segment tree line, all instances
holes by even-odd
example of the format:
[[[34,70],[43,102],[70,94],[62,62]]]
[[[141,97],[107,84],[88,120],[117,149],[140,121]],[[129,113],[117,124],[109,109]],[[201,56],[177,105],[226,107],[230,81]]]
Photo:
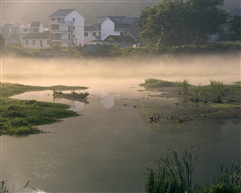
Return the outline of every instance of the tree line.
[[[220,7],[224,1],[222,0],[163,0],[160,3],[153,7],[148,7],[143,10],[140,16],[139,25],[141,29],[141,36],[145,42],[151,45],[169,46],[173,46],[192,45],[199,46],[205,44],[209,35],[213,34],[219,31],[220,25],[225,23],[228,21],[229,17],[228,13]],[[241,40],[240,29],[241,16],[235,16],[231,21],[231,29],[236,33],[232,36],[232,40]]]

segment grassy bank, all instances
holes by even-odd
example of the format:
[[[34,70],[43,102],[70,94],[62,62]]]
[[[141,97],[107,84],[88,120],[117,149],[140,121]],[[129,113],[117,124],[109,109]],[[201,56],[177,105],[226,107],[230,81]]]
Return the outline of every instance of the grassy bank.
[[[151,78],[147,79],[146,79],[144,83],[140,84],[141,87],[142,85],[145,89],[149,90],[168,91],[169,96],[173,96],[181,98],[197,103],[203,102],[204,103],[240,103],[241,101],[241,82],[239,81],[229,85],[225,84],[221,83],[223,82],[211,80],[209,85],[204,86],[198,85],[200,86],[191,85],[188,80],[184,80],[175,82],[165,81],[167,80],[161,80]]]
[[[53,90],[69,90],[84,89],[87,87],[78,87],[56,86],[49,87],[29,86],[19,84],[1,83],[1,97],[0,99],[1,103],[0,110],[1,114],[0,121],[0,135],[4,135],[25,136],[31,134],[41,133],[42,131],[35,127],[39,125],[49,124],[60,121],[61,119],[74,116],[78,116],[79,115],[75,112],[68,110],[69,106],[68,105],[51,103],[45,102],[40,102],[33,100],[21,100],[11,99],[7,97],[29,91],[33,91],[46,90],[48,89]]]
[[[210,81],[210,85],[201,86],[191,85],[188,80],[172,82],[168,81],[149,78],[145,82],[141,84],[145,89],[145,96],[138,104],[138,110],[143,119],[148,127],[158,130],[165,128],[165,129],[173,127],[173,124],[185,124],[186,122],[195,121],[217,120],[232,119],[241,119],[241,91],[240,82],[236,82],[230,85],[224,84],[218,81]],[[159,116],[158,121],[153,121],[153,116]]]

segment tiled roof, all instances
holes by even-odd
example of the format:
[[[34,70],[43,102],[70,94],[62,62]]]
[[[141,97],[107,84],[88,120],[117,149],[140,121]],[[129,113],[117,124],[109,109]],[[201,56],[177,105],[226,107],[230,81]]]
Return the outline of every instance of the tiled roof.
[[[2,28],[8,28],[8,29],[14,24],[10,23],[5,23],[7,24],[3,24]]]
[[[41,33],[31,33],[23,37],[23,39],[49,39],[49,32],[45,32]]]
[[[124,41],[130,41],[135,42],[135,41],[132,37],[128,36],[120,35],[121,36],[110,35],[103,41],[111,41],[111,40],[119,42]]]
[[[132,24],[138,20],[138,17],[133,17],[119,16],[108,16],[108,18],[112,20],[115,24]]]
[[[73,11],[75,10],[73,9],[58,9],[58,10],[49,16],[50,17],[65,17],[66,16]]]
[[[86,27],[85,26],[85,31],[96,31],[97,32],[101,30],[101,25],[99,24],[93,24],[93,25]]]
[[[31,22],[30,27],[38,27],[42,24],[41,23],[40,21],[33,21],[35,22]]]

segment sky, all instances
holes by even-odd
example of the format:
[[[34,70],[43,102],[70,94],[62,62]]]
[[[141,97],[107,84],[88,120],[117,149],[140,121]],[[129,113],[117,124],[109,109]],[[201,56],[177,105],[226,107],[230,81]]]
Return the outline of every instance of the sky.
[[[32,21],[42,21],[46,25],[48,25],[48,16],[50,15],[58,9],[69,8],[73,8],[77,10],[85,19],[87,24],[91,24],[96,22],[96,16],[105,16],[109,15],[116,16],[139,16],[144,8],[153,6],[160,2],[159,0],[0,0],[1,10],[0,18],[2,23],[9,22],[17,22],[21,23],[26,24]],[[240,7],[240,0],[225,0],[224,6],[226,9],[230,9]]]

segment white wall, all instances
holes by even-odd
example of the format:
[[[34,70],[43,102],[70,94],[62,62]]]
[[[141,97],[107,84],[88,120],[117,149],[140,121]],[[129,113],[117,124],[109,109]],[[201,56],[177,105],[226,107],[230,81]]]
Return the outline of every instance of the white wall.
[[[93,37],[93,32],[95,31],[88,31],[84,33],[88,33],[88,36],[84,36],[84,44],[87,45],[96,44],[96,43],[92,41],[97,39],[96,38],[96,36],[99,36],[100,36],[100,32],[96,32],[95,30],[96,35],[95,37],[94,35]]]
[[[108,36],[114,32],[114,23],[108,18],[107,18],[102,22],[101,27],[101,40],[103,40],[107,38]]]
[[[45,39],[42,40],[42,46],[41,48],[40,39],[35,39],[37,40],[31,39],[26,40],[28,41],[28,44],[24,38],[22,41],[22,46],[25,48],[31,48],[35,49],[48,48],[49,46],[49,40]],[[35,41],[35,43],[32,42]]]
[[[73,24],[74,29],[73,32],[74,37],[75,35],[76,43],[75,41],[73,42],[78,44],[76,45],[84,45],[84,17],[80,15],[77,11],[73,10],[75,11],[73,11],[65,17],[64,21],[68,23],[68,22],[72,22]],[[73,17],[76,20],[74,21],[73,22]]]

